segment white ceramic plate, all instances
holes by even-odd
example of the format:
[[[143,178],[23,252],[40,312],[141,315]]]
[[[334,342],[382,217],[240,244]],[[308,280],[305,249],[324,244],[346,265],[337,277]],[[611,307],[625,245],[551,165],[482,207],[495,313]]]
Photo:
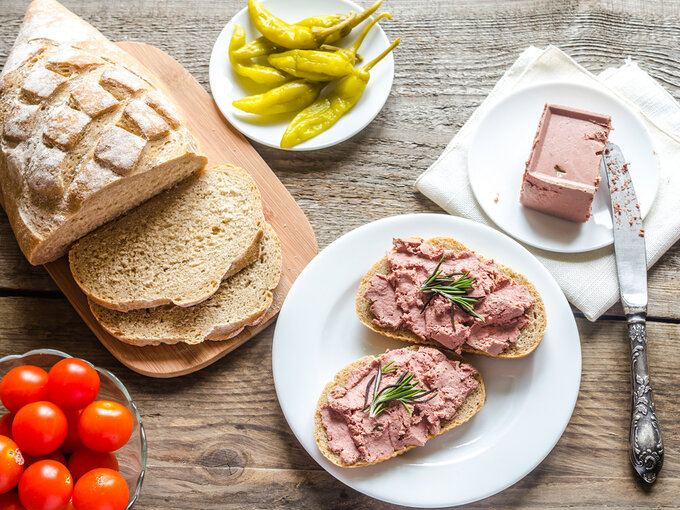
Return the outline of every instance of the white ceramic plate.
[[[266,87],[259,86],[235,74],[229,62],[228,49],[235,22],[245,27],[247,43],[260,35],[250,21],[246,7],[233,17],[218,36],[211,55],[209,73],[211,92],[221,112],[233,126],[250,139],[271,147],[279,148],[282,135],[295,114],[277,116],[273,119],[265,119],[240,111],[232,106],[233,101],[249,95],[264,92]],[[344,141],[359,132],[375,118],[388,98],[392,86],[394,71],[394,59],[391,52],[370,71],[371,78],[359,102],[331,128],[315,137],[294,147],[289,150],[304,151],[326,148]],[[271,13],[288,22],[292,23],[313,16],[363,11],[370,3],[362,7],[349,0],[263,0],[263,4]],[[390,20],[382,20],[370,30],[359,51],[367,63],[377,56],[390,44],[379,23],[390,23]],[[351,46],[368,22],[368,20],[355,28],[349,36],[335,44],[345,47]],[[331,90],[333,83],[322,91],[322,95]],[[382,7],[376,14],[388,10]],[[357,61],[357,66],[363,65]]]
[[[278,399],[290,427],[307,452],[328,472],[349,486],[370,496],[390,503],[421,507],[440,507],[464,504],[490,496],[517,482],[541,462],[559,440],[572,414],[579,388],[581,369],[580,342],[573,314],[562,292],[550,274],[526,249],[505,235],[489,227],[458,217],[433,214],[416,214],[388,218],[365,225],[339,238],[319,254],[300,275],[290,291],[279,315],[273,342],[273,373]],[[363,274],[390,248],[393,236],[415,236],[428,238],[440,235],[453,237],[485,256],[494,258],[526,275],[537,287],[545,302],[548,322],[545,337],[534,353],[523,359],[501,360],[477,356],[467,357],[481,372],[486,385],[487,403],[469,422],[401,456],[373,466],[351,469],[336,466],[323,457],[315,443],[313,418],[317,401],[324,387],[340,369],[363,356],[380,354],[388,348],[401,348],[407,344],[381,336],[362,325],[355,313],[355,295]]]
[[[602,180],[593,202],[593,215],[585,224],[578,224],[523,207],[518,201],[525,164],[529,156],[539,120],[546,102],[568,105],[611,115],[613,128],[609,139],[620,146],[630,165],[630,172],[644,218],[651,208],[657,192],[659,180],[658,162],[651,139],[638,116],[623,103],[599,90],[578,84],[550,82],[522,89],[508,96],[492,107],[481,121],[473,137],[468,154],[468,169],[471,186],[478,202],[489,217],[500,227],[518,240],[541,249],[565,253],[584,252],[613,244],[613,237],[609,195],[606,176],[602,174]]]

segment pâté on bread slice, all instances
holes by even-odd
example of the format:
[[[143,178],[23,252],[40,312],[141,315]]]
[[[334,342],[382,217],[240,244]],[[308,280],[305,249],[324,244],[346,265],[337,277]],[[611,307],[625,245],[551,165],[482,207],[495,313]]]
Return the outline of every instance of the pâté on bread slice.
[[[239,334],[245,327],[259,324],[273,300],[273,291],[278,284],[281,275],[282,259],[280,243],[274,229],[267,223],[261,246],[261,253],[258,259],[234,275],[224,280],[215,294],[202,303],[189,307],[167,305],[151,309],[120,312],[102,307],[90,300],[90,308],[97,321],[111,334],[126,343],[139,346],[144,345],[172,344],[180,342],[195,344],[207,340],[225,340]]]
[[[0,197],[19,245],[31,264],[43,264],[64,256],[74,241],[178,182],[205,166],[207,159],[201,152],[186,120],[158,80],[146,68],[90,25],[54,0],[35,0],[28,7],[16,41],[0,74]]]
[[[492,357],[510,359],[523,357],[533,352],[540,343],[544,335],[547,323],[547,317],[544,303],[536,287],[523,275],[506,266],[495,262],[499,273],[509,277],[516,283],[526,288],[534,300],[534,304],[525,312],[531,321],[521,329],[519,338],[504,351],[494,356],[465,344],[461,347],[464,352]],[[364,296],[369,287],[371,278],[378,274],[387,275],[390,271],[386,255],[373,265],[363,277],[358,290],[355,301],[357,315],[364,325],[379,334],[406,342],[443,348],[440,343],[431,339],[423,339],[404,327],[393,329],[381,326],[373,322],[374,316],[371,310],[371,302]],[[432,244],[457,253],[471,251],[463,243],[447,237],[435,237],[424,242],[428,244]],[[483,260],[487,259],[477,254]]]
[[[69,252],[70,269],[76,282],[91,301],[112,310],[125,311],[166,305],[191,306],[207,299],[217,291],[223,279],[236,273],[258,257],[265,224],[259,192],[253,179],[242,169],[227,165],[204,169],[122,217],[108,224],[77,242]]]
[[[390,455],[371,463],[361,459],[352,464],[344,464],[340,455],[330,449],[328,435],[319,410],[329,401],[329,396],[334,389],[341,388],[347,384],[352,372],[362,367],[366,363],[378,357],[370,355],[349,364],[335,375],[334,380],[326,385],[317,403],[314,419],[314,432],[317,445],[324,456],[335,465],[348,468],[362,467],[382,462],[403,454],[418,446],[411,445],[394,452]],[[472,418],[484,405],[486,398],[485,387],[481,376],[478,372],[475,378],[478,383],[477,387],[468,395],[457,409],[455,415],[449,420],[441,420],[439,434],[429,434],[427,438],[428,441],[463,424]],[[467,364],[465,360],[453,352],[446,350],[440,350],[448,359]],[[416,352],[420,346],[411,346],[402,349]],[[401,405],[399,402],[391,405]]]

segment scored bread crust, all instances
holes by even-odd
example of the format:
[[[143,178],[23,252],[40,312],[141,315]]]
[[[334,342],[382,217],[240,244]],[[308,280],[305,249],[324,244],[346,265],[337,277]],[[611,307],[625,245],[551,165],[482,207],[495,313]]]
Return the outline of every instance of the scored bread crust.
[[[88,301],[91,310],[95,318],[106,331],[123,342],[138,346],[183,343],[195,344],[208,340],[217,341],[230,339],[242,332],[245,327],[257,325],[263,320],[273,301],[273,293],[280,280],[282,263],[282,255],[280,242],[273,228],[267,223],[262,243],[262,252],[259,259],[221,283],[217,292],[207,300],[192,307],[181,307],[168,305],[151,309],[122,312],[110,310]]]
[[[355,468],[379,463],[405,453],[418,445],[408,446],[372,463],[362,460],[350,465],[342,463],[340,455],[330,450],[328,446],[328,437],[319,412],[321,408],[328,400],[329,394],[334,388],[344,386],[353,370],[360,368],[366,362],[378,357],[376,356],[368,355],[350,364],[336,374],[333,381],[326,385],[317,403],[314,419],[314,430],[316,442],[322,454],[332,463],[341,467]],[[459,426],[466,422],[476,414],[484,405],[486,398],[485,385],[479,372],[476,377],[479,383],[478,387],[468,396],[457,410],[455,416],[450,420],[441,420],[439,433],[435,435],[429,433],[427,441]],[[470,364],[452,351],[440,349],[449,359]],[[405,348],[413,351],[418,350],[418,345]]]
[[[260,195],[254,180],[242,169],[227,164],[205,169],[129,213],[75,243],[69,253],[70,270],[75,281],[90,300],[104,307],[123,312],[172,304],[184,307],[195,305],[207,299],[217,291],[222,280],[234,274],[259,257],[260,245],[265,226]]]
[[[531,322],[521,329],[519,338],[504,351],[495,356],[464,344],[462,348],[463,352],[482,355],[489,357],[512,359],[521,358],[533,352],[542,340],[547,324],[545,305],[536,287],[523,275],[504,265],[494,262],[499,273],[509,277],[518,284],[526,287],[535,302],[526,312]],[[447,348],[434,340],[420,338],[408,329],[402,327],[395,329],[386,328],[373,323],[374,316],[370,309],[372,303],[364,297],[370,285],[371,278],[377,274],[387,275],[390,271],[386,255],[369,269],[362,279],[357,293],[355,302],[357,314],[360,320],[365,326],[382,335],[406,342],[427,345],[442,348]],[[445,237],[436,237],[424,242],[459,253],[471,250],[458,241]],[[482,260],[488,260],[478,254]]]
[[[19,245],[31,264],[43,264],[62,257],[74,241],[180,181],[206,165],[207,159],[201,152],[186,120],[158,80],[135,59],[103,36],[99,31],[54,0],[35,0],[28,7],[16,41],[0,74],[0,197]]]

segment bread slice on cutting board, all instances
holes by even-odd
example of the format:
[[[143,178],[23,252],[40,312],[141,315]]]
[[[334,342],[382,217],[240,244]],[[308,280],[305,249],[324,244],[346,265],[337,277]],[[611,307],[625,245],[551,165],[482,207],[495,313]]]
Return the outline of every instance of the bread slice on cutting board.
[[[28,7],[16,41],[0,74],[0,197],[20,247],[31,264],[43,264],[63,256],[74,241],[204,167],[206,162],[183,116],[157,80],[147,69],[90,25],[54,0],[35,0]]]
[[[360,460],[353,464],[347,465],[342,462],[339,454],[332,451],[328,445],[328,438],[319,410],[328,400],[330,394],[333,389],[345,386],[348,382],[350,374],[355,370],[362,367],[367,362],[377,357],[370,355],[349,364],[335,375],[334,380],[326,385],[317,403],[314,419],[314,432],[317,445],[324,456],[335,465],[352,468],[372,465],[364,460]],[[476,378],[480,384],[463,402],[452,419],[442,421],[438,436],[455,428],[470,420],[484,405],[486,398],[485,387],[481,375],[477,374]],[[405,453],[417,446],[413,445],[394,452],[391,456],[383,458],[372,464],[374,464],[388,460]],[[441,350],[450,360],[465,361],[461,357],[451,351]],[[413,351],[418,350],[418,345],[405,348]],[[428,440],[437,436],[431,435]]]
[[[70,268],[76,282],[91,301],[113,310],[125,311],[171,304],[185,307],[200,303],[216,292],[223,279],[234,274],[258,257],[265,224],[259,192],[253,179],[242,169],[227,165],[205,169],[75,243],[69,253]]]
[[[223,281],[215,294],[202,303],[186,308],[170,305],[150,309],[119,312],[102,307],[91,301],[89,302],[92,313],[100,324],[110,333],[121,341],[135,345],[156,345],[162,343],[172,344],[180,342],[195,344],[207,340],[224,340],[235,336],[242,331],[244,327],[259,324],[273,300],[273,291],[278,284],[281,273],[282,257],[280,244],[277,235],[271,226],[267,224],[262,242],[261,253],[258,259],[239,272]]]
[[[490,355],[483,351],[475,349],[466,344],[462,347],[463,352],[471,353],[500,358],[520,358],[528,355],[539,345],[544,335],[547,323],[546,310],[542,299],[535,286],[523,275],[506,266],[496,263],[499,273],[508,276],[518,284],[526,287],[535,301],[534,305],[525,312],[532,321],[520,330],[520,337],[509,348],[495,356]],[[403,328],[395,329],[386,328],[373,323],[374,316],[370,309],[372,303],[364,297],[369,287],[371,278],[377,274],[387,275],[390,271],[386,255],[373,265],[363,277],[357,293],[355,302],[357,315],[364,325],[374,331],[388,337],[411,343],[422,344],[440,348],[444,346],[433,340],[420,338],[408,329]],[[471,251],[465,245],[453,239],[444,237],[437,237],[426,241],[426,243],[437,245],[457,253]]]

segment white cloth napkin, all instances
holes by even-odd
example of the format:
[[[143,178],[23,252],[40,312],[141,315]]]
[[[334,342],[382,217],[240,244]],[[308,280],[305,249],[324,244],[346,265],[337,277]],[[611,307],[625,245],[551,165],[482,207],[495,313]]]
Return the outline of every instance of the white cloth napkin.
[[[496,227],[484,213],[474,198],[467,175],[467,147],[480,120],[492,105],[510,93],[530,85],[551,81],[575,82],[600,88],[614,95],[640,114],[653,142],[660,163],[660,183],[656,200],[644,223],[648,265],[653,265],[680,237],[680,216],[678,212],[680,189],[680,105],[661,85],[629,59],[620,67],[607,69],[596,76],[581,66],[556,47],[550,46],[544,50],[532,46],[524,51],[498,82],[489,95],[455,136],[438,160],[418,178],[415,185],[417,189],[451,214],[461,216]],[[571,303],[583,312],[589,320],[595,320],[619,299],[619,293],[613,246],[585,253],[571,254],[554,253],[527,246],[553,275]]]

